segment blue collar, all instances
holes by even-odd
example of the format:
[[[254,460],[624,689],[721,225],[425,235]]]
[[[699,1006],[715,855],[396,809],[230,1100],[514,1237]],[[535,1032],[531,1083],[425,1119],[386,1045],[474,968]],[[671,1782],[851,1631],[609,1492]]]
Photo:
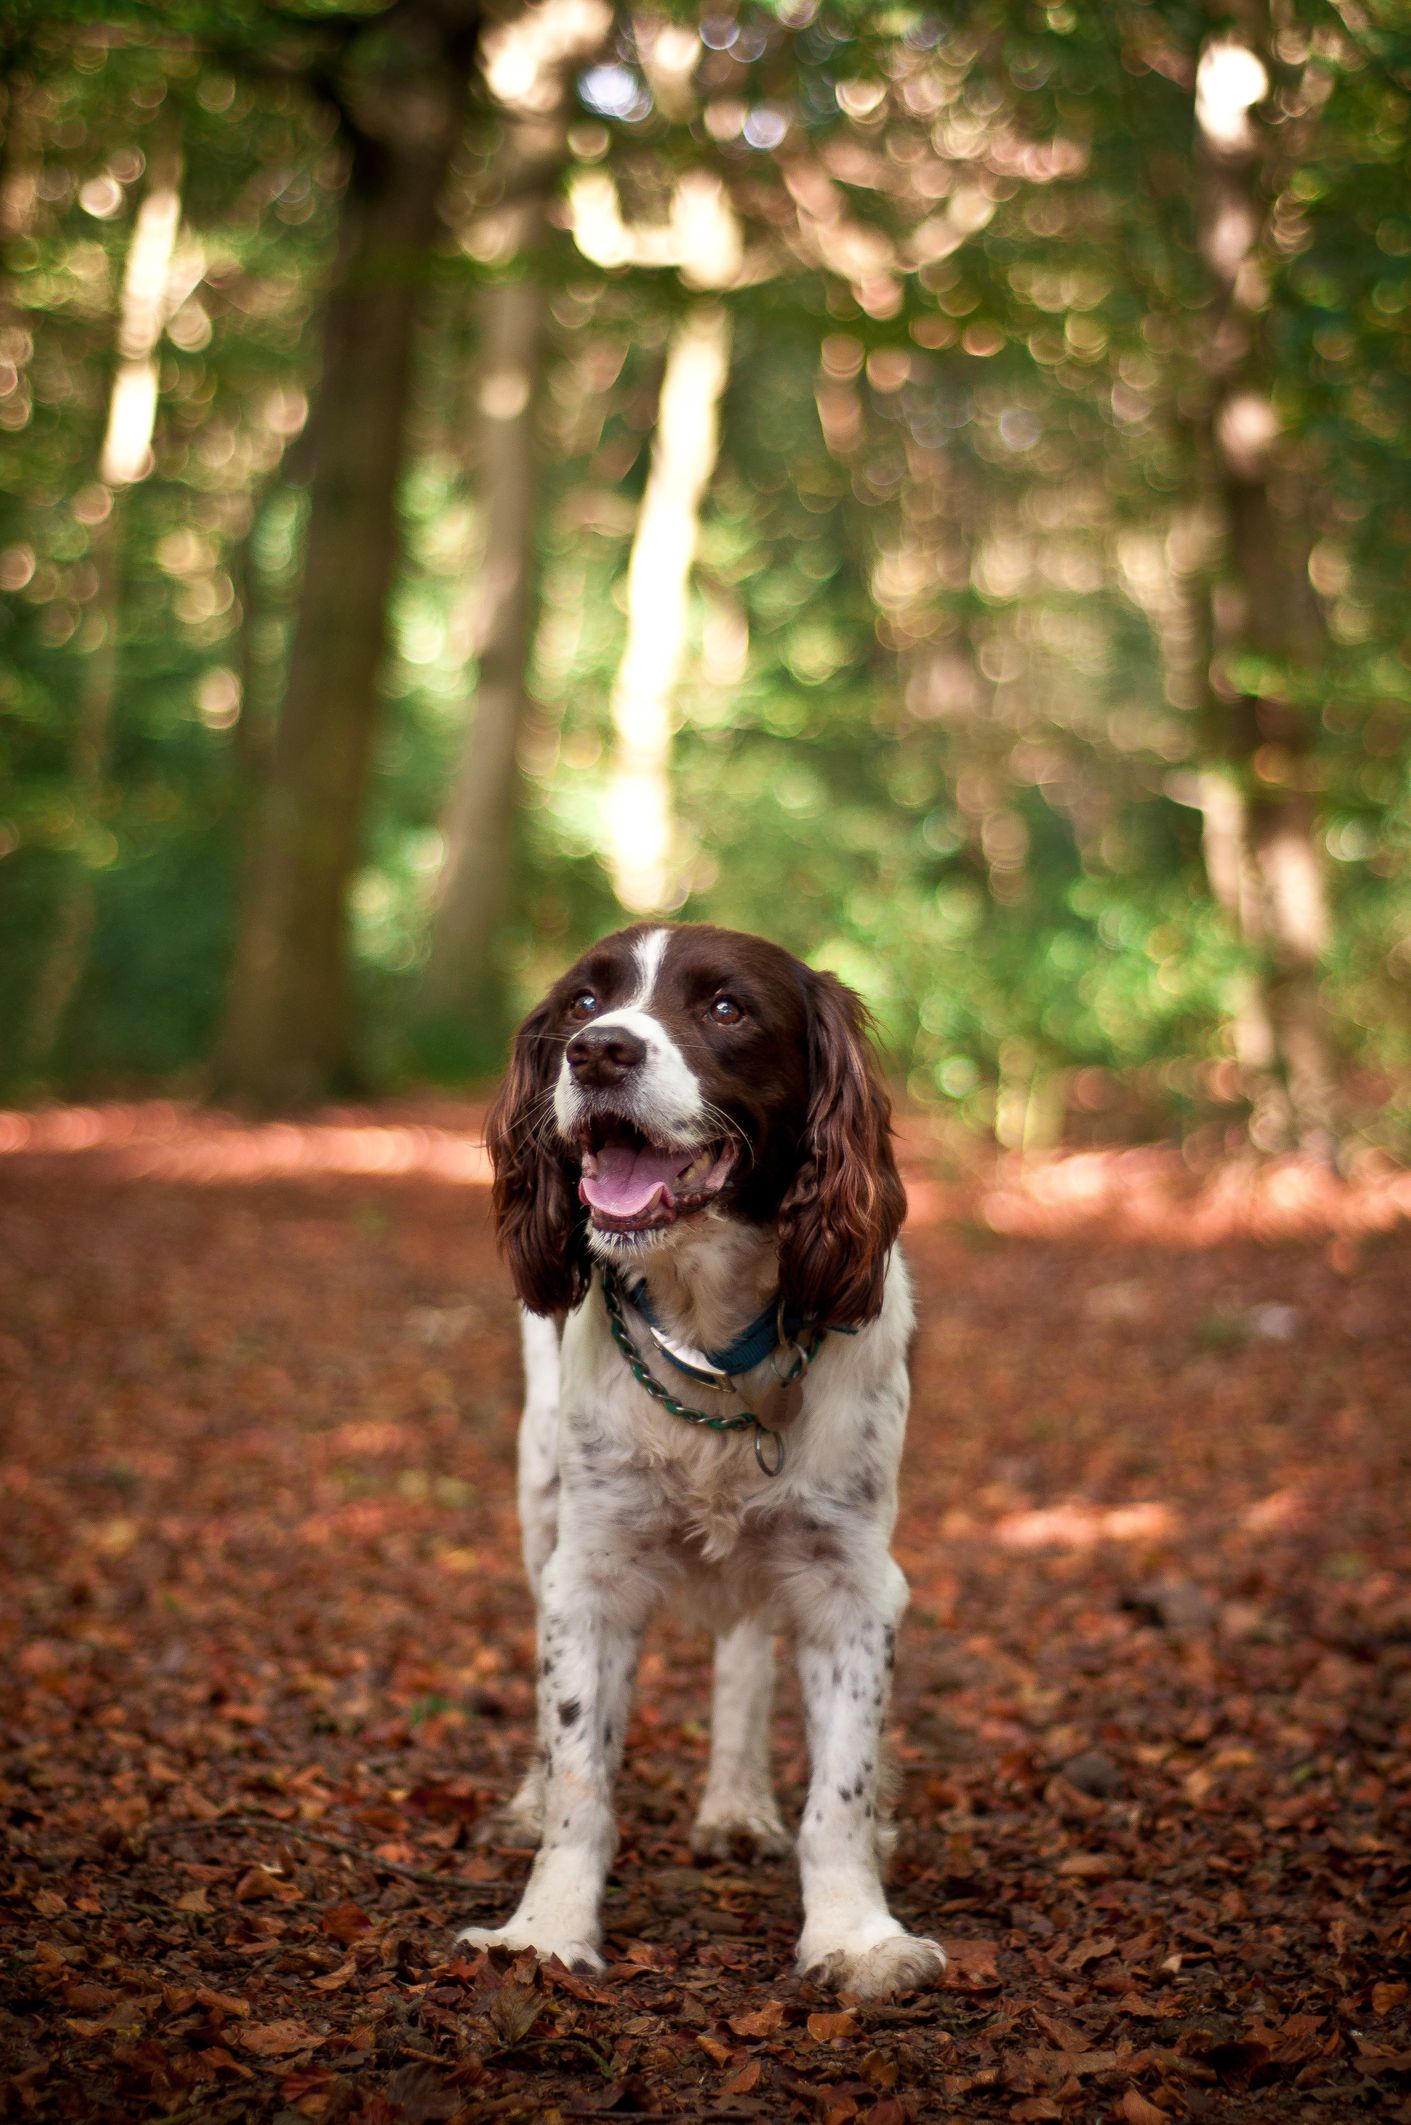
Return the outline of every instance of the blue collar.
[[[781,1306],[777,1297],[723,1349],[700,1351],[708,1370],[688,1362],[675,1348],[649,1297],[645,1280],[618,1279],[623,1295],[648,1324],[659,1351],[681,1372],[702,1383],[719,1385],[722,1376],[729,1378],[752,1370],[773,1355],[783,1342],[796,1346],[801,1335],[814,1325],[796,1311]]]

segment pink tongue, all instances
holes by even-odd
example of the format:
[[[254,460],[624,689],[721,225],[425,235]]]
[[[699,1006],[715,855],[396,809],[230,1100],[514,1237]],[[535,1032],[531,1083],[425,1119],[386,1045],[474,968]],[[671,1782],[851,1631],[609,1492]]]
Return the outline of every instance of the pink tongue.
[[[649,1208],[660,1189],[669,1190],[689,1159],[683,1154],[611,1144],[598,1152],[594,1176],[584,1175],[579,1186],[589,1205],[614,1217],[631,1218]]]

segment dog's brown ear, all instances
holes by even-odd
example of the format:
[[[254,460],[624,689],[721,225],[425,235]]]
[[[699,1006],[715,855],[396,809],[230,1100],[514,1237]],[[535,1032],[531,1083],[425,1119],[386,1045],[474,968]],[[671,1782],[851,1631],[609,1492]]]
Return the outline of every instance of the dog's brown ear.
[[[890,1102],[877,1072],[861,1001],[832,975],[812,973],[809,982],[810,1098],[799,1168],[778,1213],[782,1297],[786,1306],[820,1325],[857,1326],[875,1318],[881,1310],[886,1262],[905,1215],[905,1196],[893,1153]]]
[[[487,1119],[486,1142],[494,1170],[493,1202],[498,1241],[520,1300],[531,1312],[555,1315],[575,1307],[586,1291],[590,1274],[584,1215],[577,1200],[577,1175],[553,1128],[552,1094],[563,1045],[551,1032],[552,1012],[546,1003],[530,1014],[515,1036],[508,1073]]]

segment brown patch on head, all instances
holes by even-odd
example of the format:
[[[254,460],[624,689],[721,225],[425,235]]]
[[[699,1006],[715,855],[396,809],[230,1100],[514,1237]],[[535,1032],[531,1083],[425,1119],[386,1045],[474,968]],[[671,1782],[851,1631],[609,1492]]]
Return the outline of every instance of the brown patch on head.
[[[864,1010],[857,997],[831,974],[810,974],[810,1095],[799,1170],[778,1211],[782,1289],[786,1300],[819,1322],[857,1326],[876,1317],[881,1310],[886,1262],[905,1215],[905,1196],[893,1152],[890,1102],[875,1065]]]

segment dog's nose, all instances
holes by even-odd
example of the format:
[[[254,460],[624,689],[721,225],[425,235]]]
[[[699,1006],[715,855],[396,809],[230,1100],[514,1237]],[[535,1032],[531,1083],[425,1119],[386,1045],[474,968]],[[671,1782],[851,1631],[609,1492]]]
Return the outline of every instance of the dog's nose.
[[[621,1083],[646,1059],[647,1045],[640,1037],[621,1026],[590,1026],[577,1034],[567,1044],[566,1055],[571,1074],[577,1083],[588,1086],[613,1086]]]

